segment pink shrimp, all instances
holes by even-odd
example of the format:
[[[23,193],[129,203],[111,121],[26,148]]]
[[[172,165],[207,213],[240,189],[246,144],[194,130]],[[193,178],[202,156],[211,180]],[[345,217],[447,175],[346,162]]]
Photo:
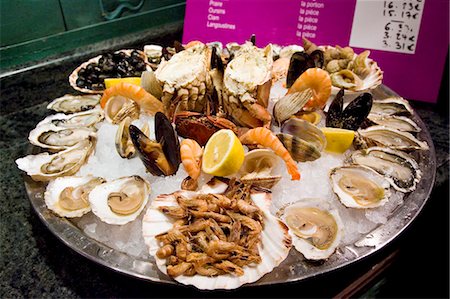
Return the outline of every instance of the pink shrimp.
[[[200,175],[201,163],[201,159],[203,151],[199,144],[195,140],[189,139],[184,139],[180,145],[180,154],[183,165],[185,169],[189,176],[182,184],[183,189],[193,190],[197,189],[197,180]]]
[[[268,129],[263,127],[259,127],[257,128],[251,129],[244,134],[240,137],[240,141],[245,144],[259,144],[265,147],[269,147],[279,156],[285,161],[288,171],[291,176],[292,180],[300,180],[300,174],[298,170],[296,162],[294,161],[289,153],[278,138]]]
[[[331,80],[329,74],[325,71],[319,68],[308,68],[304,73],[300,75],[289,89],[287,93],[289,94],[306,90],[307,88],[311,88],[313,92],[313,97],[306,103],[305,108],[309,110],[320,109],[324,107],[327,101],[331,94]]]
[[[163,105],[161,101],[160,101],[141,87],[137,85],[125,82],[121,82],[110,87],[105,90],[101,99],[100,102],[101,107],[104,108],[107,102],[111,97],[118,96],[122,96],[130,99],[136,102],[139,106],[141,110],[151,115],[155,115],[157,111],[163,112]]]

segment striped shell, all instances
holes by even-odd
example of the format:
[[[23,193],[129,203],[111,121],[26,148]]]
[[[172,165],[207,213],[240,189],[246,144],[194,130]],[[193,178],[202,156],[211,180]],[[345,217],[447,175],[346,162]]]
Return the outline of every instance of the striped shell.
[[[174,278],[177,281],[183,284],[192,285],[200,289],[234,289],[244,284],[255,282],[278,266],[287,256],[291,247],[291,237],[289,236],[287,227],[277,218],[268,212],[271,199],[270,193],[260,192],[251,195],[254,202],[264,213],[264,229],[261,234],[261,242],[258,246],[262,261],[260,264],[250,267],[244,265],[244,275],[239,277],[228,274],[213,277],[199,276],[201,275],[187,276],[182,275]],[[147,211],[143,220],[143,234],[144,240],[149,249],[150,255],[154,256],[157,266],[163,273],[167,274],[166,265],[166,260],[157,257],[156,253],[159,248],[158,242],[156,241],[155,236],[172,228],[172,220],[158,210],[158,206],[177,206],[175,195],[180,194],[188,198],[193,196],[197,193],[188,191],[179,191],[171,194],[163,194],[154,199]],[[227,189],[227,184],[214,179],[200,189],[202,193],[222,193]]]

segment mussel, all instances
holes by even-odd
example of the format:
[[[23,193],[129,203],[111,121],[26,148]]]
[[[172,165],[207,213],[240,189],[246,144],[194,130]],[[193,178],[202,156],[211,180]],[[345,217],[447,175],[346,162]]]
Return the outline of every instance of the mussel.
[[[143,162],[147,170],[154,175],[159,176],[165,176],[172,175],[176,173],[181,162],[180,151],[180,147],[178,137],[171,123],[163,113],[157,112],[155,116],[155,129],[156,141],[150,139],[140,130],[135,125],[130,125],[129,130],[131,138],[138,155]]]
[[[368,93],[364,93],[360,95],[351,102],[348,105],[344,110],[343,107],[343,101],[344,91],[345,90],[341,89],[336,96],[329,108],[328,113],[326,119],[326,127],[333,127],[356,131],[360,127],[367,117],[372,107],[372,95]]]
[[[324,56],[322,51],[317,49],[312,52],[310,55],[305,52],[298,52],[294,53],[291,57],[287,76],[286,81],[286,87],[290,88],[297,78],[305,71],[310,68],[322,68],[324,63]]]

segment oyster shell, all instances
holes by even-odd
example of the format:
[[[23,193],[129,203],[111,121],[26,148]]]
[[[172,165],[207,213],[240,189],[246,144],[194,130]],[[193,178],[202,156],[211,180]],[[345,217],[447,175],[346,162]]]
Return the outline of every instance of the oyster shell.
[[[173,278],[184,285],[192,285],[199,289],[205,289],[209,290],[218,289],[235,289],[246,283],[251,283],[256,281],[279,265],[287,256],[291,247],[291,238],[288,233],[287,228],[280,220],[272,215],[269,209],[272,194],[260,191],[256,191],[251,194],[252,201],[263,211],[264,228],[261,233],[261,240],[258,246],[261,259],[261,263],[255,265],[243,267],[244,272],[242,276],[238,276],[227,274],[212,277],[196,275],[192,276],[181,275]],[[160,234],[164,233],[173,227],[173,220],[159,210],[158,207],[163,206],[178,206],[176,195],[182,195],[188,198],[192,198],[197,193],[188,191],[180,191],[170,194],[163,194],[157,197],[153,200],[144,217],[142,230],[145,243],[149,248],[149,253],[155,258],[158,269],[167,274],[166,259],[157,258],[156,253],[160,247],[158,242],[155,237]],[[209,183],[202,187],[200,193],[222,194],[228,188],[228,184],[213,178]]]
[[[73,95],[67,94],[63,96],[55,99],[47,105],[47,109],[53,110],[57,112],[70,113],[80,112],[93,109],[99,104],[100,99],[100,95]]]
[[[147,181],[139,176],[131,176],[129,177],[124,177],[109,181],[94,188],[89,195],[89,202],[92,208],[92,212],[104,222],[110,224],[123,225],[136,219],[147,204],[151,190],[150,185]]]
[[[360,150],[353,153],[350,158],[351,162],[360,165],[366,166],[374,170],[385,177],[396,190],[406,193],[415,190],[417,183],[420,181],[422,174],[416,161],[407,154],[400,151],[382,147],[371,147],[371,148]]]
[[[429,148],[426,142],[419,140],[411,134],[407,132],[402,132],[388,127],[382,126],[374,126],[364,129],[358,130],[355,136],[355,144],[361,148],[365,148],[373,146],[384,146],[400,150],[428,150]]]
[[[104,116],[102,109],[94,109],[92,110],[86,111],[70,114],[66,114],[60,113],[48,116],[45,119],[38,123],[37,127],[48,124],[51,124],[57,127],[66,128],[91,127],[95,130],[94,125],[103,120]]]
[[[34,181],[49,181],[61,176],[69,176],[75,174],[85,162],[95,147],[95,139],[92,135],[87,139],[83,140],[74,146],[55,154],[43,153],[36,155],[29,155],[23,158],[20,158],[16,160],[18,168],[26,172]]]
[[[30,132],[28,138],[30,142],[34,145],[54,151],[63,150],[73,146],[79,142],[83,140],[87,139],[91,136],[96,136],[92,129],[80,127],[70,128],[58,127],[52,124],[43,124],[45,125],[38,126]]]
[[[384,205],[389,200],[390,194],[390,183],[382,176],[373,170],[371,168],[359,165],[351,165],[334,168],[329,172],[333,190],[336,194],[343,205],[350,208],[374,208]]]
[[[377,125],[380,125],[388,127],[404,132],[412,132],[416,133],[421,131],[421,129],[414,121],[407,117],[401,116],[389,115],[385,115],[372,114],[368,116],[369,121]]]
[[[381,100],[374,101],[371,109],[370,114],[387,115],[413,115],[413,109],[406,100],[400,97],[392,97]]]
[[[48,208],[60,216],[70,218],[75,217],[79,217],[91,211],[88,199],[88,196],[91,190],[96,186],[105,182],[105,180],[101,178],[89,176],[83,177],[74,177],[63,177],[57,178],[49,183],[44,194],[45,202]]]
[[[271,174],[279,162],[279,158],[273,151],[266,149],[257,149],[249,152],[245,155],[244,161],[239,172],[241,176],[241,180],[242,182],[266,188],[271,188],[278,183],[282,176]]]
[[[311,260],[319,260],[326,259],[331,256],[339,245],[343,234],[343,224],[337,210],[332,207],[325,199],[316,198],[314,199],[303,199],[297,202],[282,208],[277,214],[289,228],[289,233],[292,237],[293,244],[296,250],[303,254],[306,259]]]

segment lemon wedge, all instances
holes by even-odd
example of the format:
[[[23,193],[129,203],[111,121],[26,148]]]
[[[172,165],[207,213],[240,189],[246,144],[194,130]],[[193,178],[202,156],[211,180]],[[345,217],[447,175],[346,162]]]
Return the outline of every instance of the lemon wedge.
[[[141,78],[139,77],[127,77],[125,78],[108,78],[104,79],[105,87],[106,88],[108,88],[121,82],[125,82],[133,84],[140,86],[141,82]]]
[[[331,152],[340,153],[344,153],[352,144],[354,139],[355,133],[354,131],[345,129],[326,127],[322,127],[324,128],[320,128],[326,137],[327,143],[325,150]]]
[[[216,176],[227,176],[236,173],[240,168],[244,160],[245,153],[242,145],[240,141],[233,131],[224,129],[222,129],[212,135],[205,146],[202,162],[202,170],[206,173]]]

